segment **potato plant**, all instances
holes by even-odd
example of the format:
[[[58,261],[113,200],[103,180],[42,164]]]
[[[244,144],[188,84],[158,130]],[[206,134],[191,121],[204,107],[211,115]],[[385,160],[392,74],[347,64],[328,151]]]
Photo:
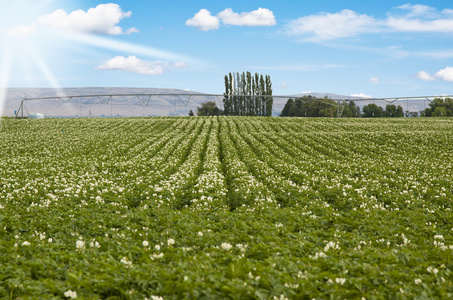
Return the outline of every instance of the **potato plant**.
[[[362,299],[453,299],[453,121],[446,118],[354,119],[239,117],[157,117],[151,118],[2,120],[0,125],[0,298],[9,299]]]

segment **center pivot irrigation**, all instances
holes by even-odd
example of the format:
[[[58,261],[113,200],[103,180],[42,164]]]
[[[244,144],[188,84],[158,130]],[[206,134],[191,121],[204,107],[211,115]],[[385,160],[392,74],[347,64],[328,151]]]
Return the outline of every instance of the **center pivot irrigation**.
[[[127,97],[136,99],[138,104],[142,106],[144,116],[144,108],[148,106],[152,107],[154,105],[151,100],[158,97],[166,97],[168,102],[170,103],[169,99],[173,99],[173,104],[175,107],[180,106],[187,107],[194,98],[204,97],[206,99],[211,99],[215,101],[219,108],[223,108],[223,94],[202,94],[188,93],[177,94],[173,93],[167,94],[146,93],[142,94],[101,94],[85,95],[63,96],[35,97],[22,99],[20,105],[15,114],[15,118],[20,118],[29,117],[29,113],[26,107],[25,103],[29,101],[45,101],[49,100],[58,101],[62,103],[67,103],[79,100],[80,106],[80,111],[82,111],[82,99],[88,98],[97,100],[99,104],[109,105],[113,106],[112,100],[116,98],[122,98]],[[417,96],[413,97],[398,97],[376,98],[334,99],[336,98],[318,98],[314,97],[306,98],[307,101],[315,101],[327,104],[337,108],[337,117],[341,117],[345,107],[351,101],[357,102],[368,101],[380,101],[391,104],[397,101],[426,101],[430,102],[439,97],[445,98],[453,96]],[[264,102],[268,101],[269,99],[282,100],[302,98],[301,96],[275,95],[229,95],[236,97],[252,98],[262,97]],[[335,103],[330,102],[333,100]]]

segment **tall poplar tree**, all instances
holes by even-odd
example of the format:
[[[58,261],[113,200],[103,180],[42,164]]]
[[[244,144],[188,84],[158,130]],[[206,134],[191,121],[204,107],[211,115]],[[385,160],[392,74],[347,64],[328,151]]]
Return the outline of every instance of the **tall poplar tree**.
[[[254,77],[250,72],[234,73],[230,73],[224,77],[225,85],[224,99],[223,99],[225,115],[256,116],[272,116],[272,111],[273,100],[272,93],[272,84],[269,75],[264,76],[255,72]]]
[[[266,111],[265,116],[272,116],[273,97],[271,97],[272,95],[272,85],[269,74],[268,76],[267,74],[265,78],[266,90],[266,95],[270,96],[268,97],[266,97],[265,107]]]
[[[230,115],[231,105],[231,92],[229,83],[229,79],[228,75],[225,75],[224,80],[225,84],[224,101],[223,99],[224,105],[224,111],[225,115]]]
[[[260,77],[259,86],[260,91],[260,95],[262,95],[262,97],[260,97],[260,110],[259,114],[260,116],[264,116],[265,114],[265,98],[264,96],[266,95],[265,88],[265,83],[263,75],[261,73]]]
[[[255,90],[254,95],[260,96],[259,79],[259,74],[257,73],[255,73],[254,78],[254,88]],[[259,116],[260,115],[260,111],[261,101],[260,97],[256,97],[255,100],[255,116]]]
[[[247,98],[247,115],[252,116],[254,115],[254,108],[253,110],[254,103],[254,99],[252,99],[252,92],[251,73],[249,72],[247,72],[246,77],[246,87],[247,87],[245,92],[248,97]]]

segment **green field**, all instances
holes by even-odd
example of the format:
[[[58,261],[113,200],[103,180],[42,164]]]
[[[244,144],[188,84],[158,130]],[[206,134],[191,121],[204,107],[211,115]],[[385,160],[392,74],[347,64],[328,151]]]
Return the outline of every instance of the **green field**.
[[[5,120],[0,122],[0,299],[59,299],[64,298],[93,299],[307,299],[452,299],[453,292],[453,120],[446,118],[362,119],[327,119],[245,117],[160,117],[156,118]]]

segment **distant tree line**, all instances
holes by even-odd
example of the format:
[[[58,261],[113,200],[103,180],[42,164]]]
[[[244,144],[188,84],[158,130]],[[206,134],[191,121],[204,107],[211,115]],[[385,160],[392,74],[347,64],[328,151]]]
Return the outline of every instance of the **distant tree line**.
[[[273,99],[272,94],[272,83],[269,75],[264,76],[257,73],[253,76],[250,72],[234,73],[230,73],[224,77],[225,87],[225,91],[223,101],[225,115],[248,116],[271,116],[272,114]]]
[[[322,98],[314,97],[310,95],[306,95],[300,98],[290,98],[285,105],[280,115],[280,116],[285,117],[336,117],[338,109],[337,102],[326,97]],[[344,106],[342,114],[342,117],[360,117],[360,108],[352,101],[348,101],[347,105]]]
[[[272,90],[272,83],[268,74],[264,76],[257,73],[253,75],[249,72],[235,73],[230,73],[224,77],[225,87],[225,91],[223,100],[224,110],[219,109],[213,101],[203,103],[197,109],[197,116],[212,115],[258,116],[271,116],[273,103]],[[404,112],[401,105],[387,104],[384,108],[373,103],[366,104],[362,109],[351,100],[341,107],[341,117],[360,117],[367,118],[390,117],[441,117],[453,116],[453,99],[448,97],[444,98],[439,97],[434,99],[425,110],[418,112]],[[327,96],[323,98],[306,95],[302,97],[288,99],[280,115],[283,117],[333,117],[337,116],[339,110],[337,101],[328,98]],[[193,111],[190,111],[189,115],[194,116]]]
[[[337,101],[327,98],[329,97],[320,98],[307,95],[300,98],[290,98],[285,105],[280,115],[280,116],[285,117],[336,117],[339,109]],[[401,105],[388,104],[383,108],[373,103],[363,106],[362,111],[360,108],[354,101],[349,101],[342,107],[340,107],[341,117],[356,117],[370,118],[385,117],[411,117],[418,116],[418,112],[404,112]],[[430,104],[430,108],[425,110],[427,115],[441,115],[453,115],[453,99],[445,98],[447,99],[437,99]]]
[[[387,104],[385,110],[375,104],[369,104],[364,106],[362,110],[362,117],[419,117],[417,116],[426,117],[448,117],[453,116],[453,98],[436,98],[430,103],[428,108],[419,112],[408,112],[410,111],[403,112],[401,105],[396,106],[392,104]]]

